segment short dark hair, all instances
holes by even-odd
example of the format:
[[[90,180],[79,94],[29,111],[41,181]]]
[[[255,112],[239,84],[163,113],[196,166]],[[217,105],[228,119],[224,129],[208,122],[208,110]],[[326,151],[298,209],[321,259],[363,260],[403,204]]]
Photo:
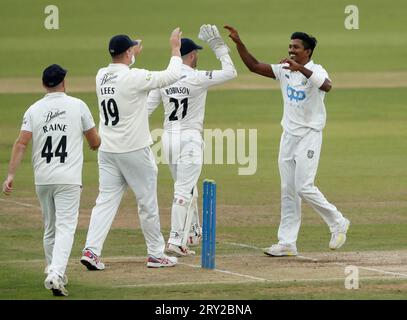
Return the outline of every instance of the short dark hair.
[[[302,40],[303,44],[305,49],[311,49],[311,52],[310,57],[312,56],[314,48],[316,47],[317,43],[317,39],[314,37],[303,32],[295,32],[291,35],[291,39],[298,39]]]

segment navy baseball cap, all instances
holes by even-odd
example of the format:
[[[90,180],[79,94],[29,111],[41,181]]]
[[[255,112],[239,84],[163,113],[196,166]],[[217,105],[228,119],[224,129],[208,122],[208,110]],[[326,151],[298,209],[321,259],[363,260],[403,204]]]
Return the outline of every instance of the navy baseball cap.
[[[129,36],[125,35],[117,35],[112,37],[109,43],[109,53],[113,56],[120,54],[124,52],[133,46],[138,45],[138,41],[131,40]]]
[[[194,42],[194,41],[188,38],[182,38],[181,41],[181,49],[180,47],[181,56],[183,56],[189,53],[194,50],[200,50],[204,48],[200,46],[195,43]]]
[[[54,87],[61,83],[64,79],[66,75],[67,71],[67,70],[63,69],[60,65],[56,64],[53,64],[44,69],[42,78],[43,84],[47,87]]]

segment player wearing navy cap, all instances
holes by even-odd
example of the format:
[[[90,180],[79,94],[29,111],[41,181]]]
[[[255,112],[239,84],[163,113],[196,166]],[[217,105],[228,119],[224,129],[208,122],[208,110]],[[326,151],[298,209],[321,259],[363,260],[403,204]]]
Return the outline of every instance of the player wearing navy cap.
[[[77,223],[82,181],[83,151],[83,135],[85,135],[91,149],[96,150],[100,144],[100,138],[98,134],[91,114],[87,106],[83,101],[65,94],[65,78],[67,71],[58,65],[54,64],[45,69],[42,77],[43,85],[47,92],[44,97],[29,107],[24,116],[20,134],[13,147],[7,178],[3,185],[3,191],[7,196],[12,192],[15,174],[30,141],[33,140],[32,153],[32,161],[37,195],[42,209],[44,228],[44,234],[43,241],[46,261],[47,265],[45,269],[47,276],[44,283],[45,287],[52,290],[54,295],[63,296],[69,295],[65,287],[68,281],[65,273],[73,242]]]
[[[198,50],[203,48],[190,39],[184,37],[181,41],[181,53],[183,62],[181,79],[172,85],[153,91],[149,94],[147,102],[150,115],[162,101],[164,106],[164,131],[162,139],[164,154],[169,165],[174,182],[174,195],[171,213],[171,231],[167,246],[167,252],[180,256],[188,256],[196,253],[189,249],[188,245],[197,245],[202,233],[199,223],[199,217],[197,205],[197,189],[196,185],[202,169],[203,145],[202,133],[206,99],[208,88],[223,83],[236,77],[237,73],[229,54],[229,50],[219,33],[217,27],[213,25],[204,25],[200,27],[199,39],[208,43],[221,63],[222,69],[210,71],[197,70]]]
[[[152,71],[130,67],[142,49],[140,40],[133,41],[127,35],[119,35],[112,37],[109,43],[109,52],[112,59],[112,63],[98,71],[96,78],[96,92],[98,100],[100,115],[99,129],[102,140],[98,155],[99,173],[99,194],[92,212],[86,242],[81,261],[89,270],[103,270],[105,266],[100,260],[104,242],[109,231],[127,186],[131,188],[136,197],[141,228],[147,245],[147,267],[171,267],[177,263],[177,258],[164,255],[165,243],[160,230],[159,212],[157,198],[157,167],[150,146],[152,142],[149,127],[146,103],[148,92],[153,89],[164,87],[178,80],[181,75],[180,41],[181,33],[178,27],[172,33],[170,38],[171,52],[172,57],[166,71]]]

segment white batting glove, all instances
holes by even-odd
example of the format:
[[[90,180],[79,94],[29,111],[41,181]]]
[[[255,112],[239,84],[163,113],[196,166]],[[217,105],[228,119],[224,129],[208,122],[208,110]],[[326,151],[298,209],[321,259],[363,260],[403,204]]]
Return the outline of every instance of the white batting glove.
[[[222,38],[216,26],[207,24],[200,27],[200,31],[198,37],[201,40],[207,42],[210,47],[214,52],[217,58],[220,59],[220,57],[224,55],[229,53],[229,49]]]

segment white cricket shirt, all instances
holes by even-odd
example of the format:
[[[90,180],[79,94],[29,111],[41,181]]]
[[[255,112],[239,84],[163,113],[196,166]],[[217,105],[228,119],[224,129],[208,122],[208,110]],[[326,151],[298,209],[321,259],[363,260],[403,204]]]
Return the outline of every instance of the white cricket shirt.
[[[98,100],[100,115],[99,131],[102,141],[99,150],[112,153],[124,153],[140,149],[149,146],[153,142],[149,131],[148,112],[146,104],[147,96],[150,90],[163,87],[175,82],[180,78],[182,61],[181,57],[173,56],[166,70],[153,72],[147,70],[134,68],[130,69],[127,65],[113,63],[106,67],[99,70],[96,77],[96,89]]]
[[[32,105],[25,113],[21,130],[32,132],[32,162],[34,170],[35,184],[38,185],[61,184],[69,184],[82,185],[83,150],[83,132],[87,131],[96,126],[87,105],[81,100],[67,95],[61,92],[47,94],[43,98]]]
[[[279,80],[284,102],[284,109],[283,118],[281,124],[285,131],[293,135],[300,136],[304,136],[311,128],[319,132],[324,128],[326,121],[326,112],[324,102],[325,92],[316,87],[299,71],[294,72],[287,69],[283,69],[281,64],[272,64],[271,66],[276,77],[276,80]],[[314,64],[312,60],[305,65],[305,68],[329,78],[327,71],[320,65]]]
[[[237,73],[233,63],[229,55],[222,55],[220,59],[222,66],[222,70],[204,71],[200,71],[192,68],[184,64],[182,66],[182,75],[180,80],[169,86],[156,90],[150,92],[147,102],[148,110],[150,115],[163,100],[164,107],[164,130],[171,132],[177,132],[188,129],[195,129],[202,132],[207,92],[209,87],[220,84],[236,77]]]

